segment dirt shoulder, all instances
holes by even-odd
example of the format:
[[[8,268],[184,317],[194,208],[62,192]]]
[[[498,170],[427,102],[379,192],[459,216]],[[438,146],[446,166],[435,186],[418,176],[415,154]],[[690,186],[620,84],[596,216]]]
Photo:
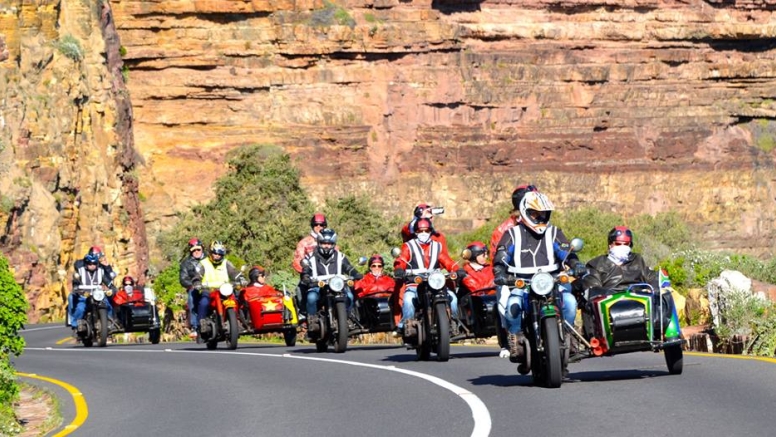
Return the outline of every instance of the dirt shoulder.
[[[58,402],[55,396],[49,391],[33,385],[25,383],[21,383],[19,400],[13,405],[18,419],[21,422],[23,429],[19,437],[32,437],[43,436],[55,429],[61,424],[62,420]]]

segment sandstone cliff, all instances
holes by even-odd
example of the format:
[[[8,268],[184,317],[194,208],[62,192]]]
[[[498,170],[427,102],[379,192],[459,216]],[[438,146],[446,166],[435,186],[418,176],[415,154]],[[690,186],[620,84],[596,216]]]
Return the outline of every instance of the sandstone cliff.
[[[74,260],[83,256],[91,245],[100,244],[120,273],[142,275],[147,267],[147,248],[144,223],[137,196],[136,156],[132,140],[131,107],[120,71],[119,47],[109,8],[90,1],[35,1],[12,0],[0,6],[0,224],[0,246],[14,268],[17,278],[24,286],[31,304],[31,322],[52,317],[60,317]]]
[[[147,219],[155,233],[171,213],[208,198],[210,183],[221,174],[224,152],[238,145],[255,142],[281,144],[302,162],[306,184],[319,201],[326,192],[367,191],[393,212],[406,215],[415,201],[428,200],[446,205],[445,227],[459,229],[479,224],[519,181],[534,181],[563,208],[587,203],[629,215],[677,210],[715,247],[769,255],[774,234],[774,133],[775,21],[770,6],[762,2],[469,0],[413,1],[382,0],[316,1],[122,1],[111,1],[126,57],[135,121],[136,147],[147,163],[139,172]]]
[[[277,143],[300,160],[307,186],[318,201],[327,193],[368,192],[394,214],[408,214],[413,203],[423,199],[447,206],[443,229],[462,229],[481,223],[519,182],[534,181],[562,208],[588,204],[627,215],[678,210],[712,246],[772,256],[775,174],[774,170],[776,57],[774,7],[760,1],[546,0],[341,0],[335,1],[197,0],[40,0],[3,0],[0,10],[0,192],[2,196],[0,244],[29,290],[54,290],[61,297],[64,271],[94,242],[103,244],[122,272],[141,273],[148,265],[145,229],[154,254],[154,236],[172,221],[174,213],[213,196],[209,185],[224,172],[224,154],[239,144]],[[57,48],[68,35],[83,44],[83,57],[75,61]],[[38,309],[47,306],[52,294],[31,292]]]

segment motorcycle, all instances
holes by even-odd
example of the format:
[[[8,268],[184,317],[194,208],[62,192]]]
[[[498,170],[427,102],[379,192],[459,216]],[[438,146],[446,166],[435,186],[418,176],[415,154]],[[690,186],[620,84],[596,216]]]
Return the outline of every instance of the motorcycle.
[[[447,279],[456,280],[457,276],[455,272],[445,273],[439,270],[416,274],[408,274],[405,279],[417,285],[417,292],[418,306],[414,318],[405,321],[403,339],[408,348],[415,349],[419,360],[426,361],[430,358],[432,350],[436,353],[438,361],[444,362],[449,360],[450,352],[450,327],[451,313],[446,285]]]
[[[156,300],[155,293],[151,287],[146,287],[142,290],[134,290],[131,296],[122,290],[115,296],[114,301],[116,305],[118,327],[110,333],[149,332],[149,341],[153,344],[159,344],[161,337],[161,325]]]
[[[607,356],[640,351],[652,351],[656,353],[663,351],[666,364],[670,374],[681,374],[683,370],[683,341],[675,307],[670,299],[663,299],[663,295],[670,292],[670,282],[667,275],[661,270],[659,274],[660,289],[656,291],[652,285],[644,283],[630,285],[626,290],[614,292],[602,289],[592,289],[593,296],[589,296],[582,310],[583,324],[584,328],[582,333],[570,326],[566,327],[583,347],[575,354],[571,356],[571,361],[578,361],[585,358]]]
[[[571,276],[563,272],[553,274],[539,271],[529,279],[517,278],[512,289],[518,289],[528,293],[526,309],[523,313],[524,353],[516,371],[522,375],[531,372],[535,384],[543,385],[549,388],[561,387],[563,372],[569,361],[570,342],[565,329],[561,309],[563,299],[561,286],[571,283]],[[584,243],[581,239],[576,238],[571,241],[571,248],[567,255],[582,249]],[[562,264],[566,261],[565,257]]]
[[[346,351],[349,334],[346,287],[353,288],[353,279],[342,275],[335,275],[329,278],[318,280],[318,284],[320,296],[319,309],[315,315],[308,315],[308,337],[310,341],[315,343],[317,352],[326,352],[330,343],[338,354]]]
[[[205,342],[208,350],[213,350],[217,348],[218,342],[225,341],[228,350],[232,350],[236,349],[240,331],[237,316],[237,312],[238,304],[234,294],[234,286],[230,283],[225,283],[215,290],[209,290],[203,289],[201,293],[210,292],[210,301],[208,311],[208,315],[203,319],[199,321],[200,328],[200,341]]]
[[[75,291],[79,295],[85,299],[85,310],[83,318],[84,324],[76,330],[76,338],[86,347],[92,347],[96,340],[98,347],[106,347],[109,328],[107,304],[109,305],[107,299],[112,293],[111,289],[107,289],[102,285],[79,285]],[[70,310],[67,309],[66,326],[71,327],[71,319]]]
[[[244,289],[241,294],[240,319],[243,328],[239,335],[249,335],[282,332],[286,346],[295,346],[297,338],[297,330],[298,322],[296,310],[291,295],[284,289],[283,294],[271,295],[258,295]]]

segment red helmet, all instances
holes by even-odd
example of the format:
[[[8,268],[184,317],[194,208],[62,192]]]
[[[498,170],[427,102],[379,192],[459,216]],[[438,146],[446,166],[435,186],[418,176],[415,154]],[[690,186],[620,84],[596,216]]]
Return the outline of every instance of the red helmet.
[[[477,256],[488,253],[487,245],[479,241],[471,243],[462,251],[462,257],[467,260],[472,261],[476,260]]]
[[[633,245],[633,235],[631,231],[628,227],[624,226],[616,226],[609,232],[608,237],[608,244],[611,245],[615,243],[628,244],[631,248]]]
[[[414,228],[414,233],[418,233],[420,228],[427,229],[428,229],[428,232],[433,232],[433,226],[431,222],[428,218],[421,218],[416,221]]]
[[[327,221],[325,215],[321,213],[315,213],[312,217],[310,221],[310,227],[312,228],[317,225],[322,225],[323,227],[327,227]]]
[[[202,241],[197,238],[193,238],[188,241],[189,250],[190,252],[194,250],[202,250],[204,245],[203,245]]]
[[[378,254],[375,254],[370,257],[368,261],[368,265],[371,267],[374,263],[379,263],[379,264],[384,266],[384,260],[382,256]]]
[[[104,252],[103,254],[101,247],[97,246],[93,246],[89,248],[89,253],[97,257],[97,258],[101,258],[104,256]]]
[[[122,285],[127,286],[125,285],[130,285],[134,286],[136,282],[135,281],[131,276],[124,276],[122,280]]]

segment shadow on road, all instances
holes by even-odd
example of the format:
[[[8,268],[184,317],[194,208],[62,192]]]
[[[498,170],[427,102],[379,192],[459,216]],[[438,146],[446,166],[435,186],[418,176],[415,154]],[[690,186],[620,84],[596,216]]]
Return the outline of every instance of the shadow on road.
[[[574,383],[615,381],[630,380],[650,378],[670,375],[667,371],[647,370],[607,370],[605,371],[571,372],[563,381],[563,384]],[[485,375],[469,380],[474,385],[490,385],[503,387],[522,386],[533,386],[533,379],[531,375],[516,375]]]

